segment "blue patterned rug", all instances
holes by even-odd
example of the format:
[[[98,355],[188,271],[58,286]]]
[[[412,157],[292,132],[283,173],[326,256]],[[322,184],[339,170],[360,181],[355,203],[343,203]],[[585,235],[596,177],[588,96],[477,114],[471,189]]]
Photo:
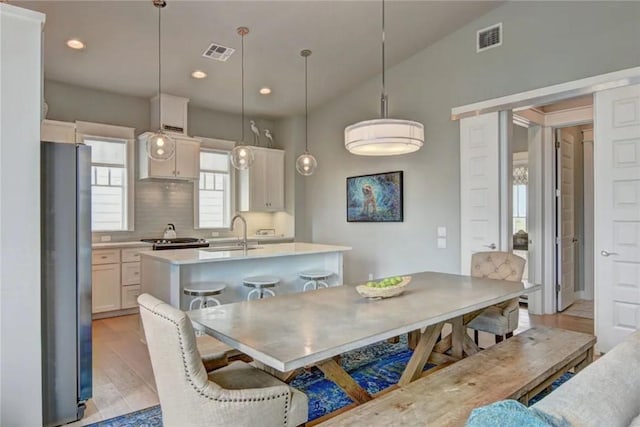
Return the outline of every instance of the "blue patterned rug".
[[[402,373],[411,356],[412,351],[408,349],[406,335],[401,338],[399,343],[393,344],[386,342],[377,343],[342,355],[341,365],[357,382],[372,395],[398,383]],[[307,395],[309,399],[309,421],[316,419],[348,405],[352,403],[351,399],[337,386],[332,382],[325,379],[323,375],[318,369],[314,368],[299,375],[289,384]],[[163,422],[159,405],[89,425],[92,427],[161,427]],[[553,383],[552,390],[570,378],[572,374],[567,373]],[[531,399],[530,405],[543,398],[547,393],[543,392]],[[425,370],[430,369],[434,365],[426,365]]]

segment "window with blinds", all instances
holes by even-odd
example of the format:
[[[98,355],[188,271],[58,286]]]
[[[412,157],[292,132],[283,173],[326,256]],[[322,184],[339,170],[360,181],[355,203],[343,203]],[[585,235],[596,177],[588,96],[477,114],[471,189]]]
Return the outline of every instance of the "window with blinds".
[[[527,196],[528,174],[528,168],[524,166],[513,167],[513,231],[516,233],[521,230],[527,232]]]
[[[200,178],[198,184],[197,198],[196,205],[197,203],[198,214],[196,218],[198,222],[197,227],[200,228],[212,229],[229,227],[229,223],[231,214],[231,187],[230,164],[229,156],[228,152],[203,149],[200,154]]]
[[[127,140],[92,138],[85,138],[84,142],[92,147],[91,162],[92,220],[92,231],[122,231],[127,230],[127,211],[128,189],[127,180],[129,163],[127,157]]]

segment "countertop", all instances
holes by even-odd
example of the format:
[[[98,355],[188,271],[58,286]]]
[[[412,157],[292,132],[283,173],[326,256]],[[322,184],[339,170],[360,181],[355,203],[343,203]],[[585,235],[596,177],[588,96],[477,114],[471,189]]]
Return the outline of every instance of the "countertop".
[[[141,247],[142,248],[152,248],[152,244],[136,240],[134,241],[104,242],[96,242],[92,243],[92,249],[106,249],[129,248]],[[294,237],[290,236],[260,236],[254,235],[247,238],[248,242],[275,243],[294,241]],[[207,238],[206,240],[213,246],[219,244],[240,242],[242,239],[238,237],[221,237],[217,238]]]
[[[248,250],[245,254],[242,250],[224,251],[206,251],[207,248],[197,249],[184,249],[142,252],[141,255],[152,258],[155,260],[175,265],[181,265],[198,264],[236,260],[291,256],[350,251],[351,247],[295,242],[297,243],[290,243],[270,244],[257,249]]]

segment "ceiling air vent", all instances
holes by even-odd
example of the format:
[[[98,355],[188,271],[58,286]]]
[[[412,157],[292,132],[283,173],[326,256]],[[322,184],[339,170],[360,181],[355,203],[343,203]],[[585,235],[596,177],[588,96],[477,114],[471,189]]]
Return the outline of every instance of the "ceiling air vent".
[[[231,55],[235,52],[235,49],[227,47],[214,43],[213,43],[204,51],[205,52],[201,55],[207,58],[224,62],[226,62]]]
[[[481,52],[488,49],[500,46],[502,43],[502,23],[500,23],[486,28],[482,29],[477,32],[477,52]]]

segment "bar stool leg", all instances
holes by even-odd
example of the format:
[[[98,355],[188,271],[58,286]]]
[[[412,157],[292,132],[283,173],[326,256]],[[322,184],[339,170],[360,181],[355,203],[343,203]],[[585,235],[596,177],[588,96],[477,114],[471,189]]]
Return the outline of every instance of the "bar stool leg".
[[[203,298],[201,297],[197,297],[193,299],[192,300],[189,306],[189,310],[200,309],[205,305],[206,307],[206,305]],[[196,304],[197,302],[197,308],[193,308]]]
[[[252,289],[247,296],[247,301],[250,301],[252,299],[252,295],[257,294],[255,293],[259,294],[260,293],[258,289]]]

